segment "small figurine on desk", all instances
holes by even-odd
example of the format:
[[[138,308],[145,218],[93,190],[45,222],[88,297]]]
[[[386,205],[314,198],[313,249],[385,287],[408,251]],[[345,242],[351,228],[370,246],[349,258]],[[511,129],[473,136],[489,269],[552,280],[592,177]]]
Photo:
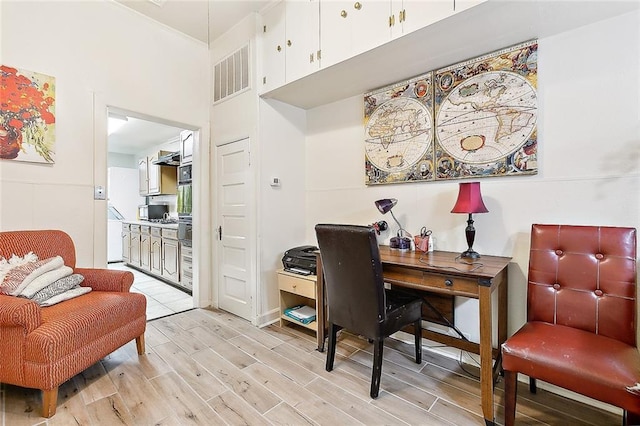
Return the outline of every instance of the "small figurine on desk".
[[[380,235],[381,231],[384,231],[388,229],[388,225],[386,221],[382,220],[383,221],[374,222],[373,224],[369,225],[374,228],[376,232],[377,235]]]

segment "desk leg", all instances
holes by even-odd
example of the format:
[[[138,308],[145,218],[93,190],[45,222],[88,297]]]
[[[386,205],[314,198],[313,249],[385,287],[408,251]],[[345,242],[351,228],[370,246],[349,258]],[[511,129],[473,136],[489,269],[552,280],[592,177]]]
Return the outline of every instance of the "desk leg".
[[[491,287],[481,285],[479,288],[479,307],[480,355],[480,380],[482,409],[486,425],[494,425],[493,373],[492,370],[492,316]]]

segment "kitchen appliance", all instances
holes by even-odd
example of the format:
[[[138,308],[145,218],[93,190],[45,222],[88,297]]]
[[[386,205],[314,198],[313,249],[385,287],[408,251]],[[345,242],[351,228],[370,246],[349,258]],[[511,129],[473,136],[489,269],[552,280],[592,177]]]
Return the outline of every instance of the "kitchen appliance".
[[[191,165],[186,165],[178,167],[177,206],[178,218],[188,217],[190,218],[192,214],[192,169]]]
[[[318,249],[318,247],[307,245],[293,248],[285,251],[282,261],[285,271],[296,273],[302,275],[316,275],[316,255],[315,253]]]
[[[181,244],[188,247],[192,247],[192,220],[191,216],[187,216],[179,218],[178,223],[178,239]]]
[[[163,155],[159,156],[157,160],[156,160],[151,163],[155,165],[166,166],[177,166],[180,164],[180,160],[181,156],[179,150],[174,152],[170,152]]]
[[[182,165],[178,167],[178,183],[181,184],[187,183],[191,183],[192,179],[192,165],[188,164],[189,165]]]
[[[168,212],[168,205],[164,204],[152,204],[150,205],[147,204],[143,205],[138,205],[138,218],[141,220],[152,220],[163,219]]]

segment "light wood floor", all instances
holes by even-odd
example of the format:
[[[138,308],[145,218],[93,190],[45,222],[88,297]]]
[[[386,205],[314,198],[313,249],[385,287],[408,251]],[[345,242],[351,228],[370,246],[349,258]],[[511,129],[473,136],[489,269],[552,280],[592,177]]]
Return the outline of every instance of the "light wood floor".
[[[390,338],[385,351],[380,395],[375,401],[368,397],[371,363],[371,346],[367,341],[343,332],[340,338],[334,372],[324,370],[325,354],[317,352],[314,337],[295,327],[281,328],[275,325],[259,329],[240,319],[224,312],[197,309],[149,322],[146,334],[146,355],[138,357],[133,341],[61,386],[59,394],[57,415],[47,420],[40,417],[40,392],[2,384],[2,422],[6,425],[218,425],[266,425],[270,424],[317,425],[397,424],[428,425],[483,425],[478,380],[462,370],[456,361],[425,350],[422,365],[413,363],[413,346]],[[582,425],[620,425],[622,417],[542,391],[532,396],[524,386],[519,390],[517,424]],[[502,422],[503,391],[500,383],[496,392],[498,423]],[[465,369],[477,375],[477,370],[466,364]]]

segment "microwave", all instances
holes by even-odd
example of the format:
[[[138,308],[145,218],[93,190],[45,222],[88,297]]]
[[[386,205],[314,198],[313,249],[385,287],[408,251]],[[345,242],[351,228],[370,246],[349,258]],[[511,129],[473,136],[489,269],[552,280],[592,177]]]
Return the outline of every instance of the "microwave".
[[[190,183],[192,180],[192,167],[189,163],[189,165],[182,165],[178,167],[178,184],[183,184]]]
[[[138,218],[141,220],[159,220],[164,218],[165,214],[168,214],[168,205],[161,205],[159,204],[155,205],[143,205],[138,205]]]

